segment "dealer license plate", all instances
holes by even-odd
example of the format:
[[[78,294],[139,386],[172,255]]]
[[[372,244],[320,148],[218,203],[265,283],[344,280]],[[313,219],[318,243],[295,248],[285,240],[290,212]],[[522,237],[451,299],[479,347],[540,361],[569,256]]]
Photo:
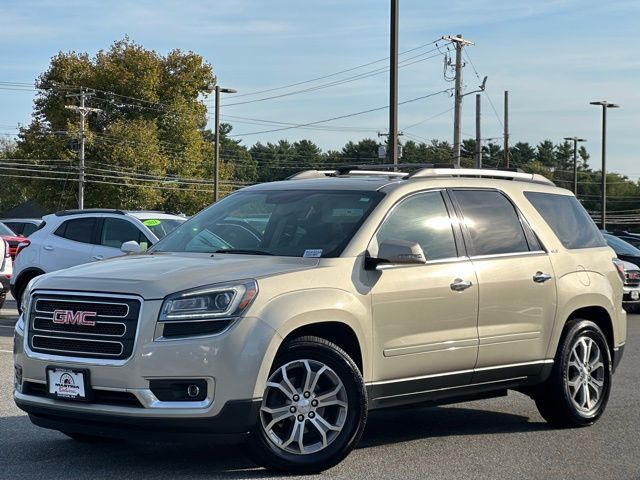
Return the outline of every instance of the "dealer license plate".
[[[55,367],[47,367],[47,383],[49,395],[59,399],[80,400],[86,400],[88,387],[88,372],[83,370],[77,370]]]

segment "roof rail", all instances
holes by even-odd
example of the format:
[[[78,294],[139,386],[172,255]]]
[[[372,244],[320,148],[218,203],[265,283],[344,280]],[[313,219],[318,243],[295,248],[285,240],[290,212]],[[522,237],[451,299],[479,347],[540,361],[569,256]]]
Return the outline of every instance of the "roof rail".
[[[433,168],[434,164],[402,163],[400,164],[373,164],[355,165],[339,166],[332,170],[306,170],[295,174],[287,178],[287,180],[297,180],[317,178],[347,176],[345,175],[356,176],[373,176],[394,177],[401,178],[406,177],[409,170],[413,171],[428,168]],[[401,169],[406,171],[396,171]]]
[[[529,182],[550,185],[555,185],[552,181],[541,175],[521,172],[508,171],[485,169],[471,169],[463,168],[457,169],[445,168],[441,169],[425,168],[409,174],[406,178],[411,179],[417,178],[440,177],[467,177],[490,178]]]
[[[81,209],[69,210],[65,210],[59,211],[54,214],[57,216],[65,216],[85,214],[92,214],[105,213],[125,215],[127,213],[123,211],[115,209],[102,209],[97,208],[93,209],[87,209],[79,210]]]

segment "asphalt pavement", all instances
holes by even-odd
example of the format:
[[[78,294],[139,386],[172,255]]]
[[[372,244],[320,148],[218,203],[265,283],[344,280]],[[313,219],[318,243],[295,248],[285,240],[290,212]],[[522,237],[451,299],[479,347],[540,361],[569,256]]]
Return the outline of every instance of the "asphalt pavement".
[[[372,479],[477,479],[481,478],[520,479],[640,479],[640,323],[640,316],[629,316],[629,328],[625,357],[616,375],[607,411],[596,425],[582,429],[558,430],[550,428],[539,415],[532,400],[516,392],[501,398],[433,408],[391,410],[371,413],[361,444],[345,461],[317,478]],[[169,443],[150,438],[148,442],[115,441],[101,444],[81,444],[68,439],[62,434],[33,426],[12,401],[12,324],[15,320],[15,303],[9,301],[6,308],[0,311],[0,479],[141,479],[282,478],[255,466],[242,452],[242,448],[207,444],[202,442]]]

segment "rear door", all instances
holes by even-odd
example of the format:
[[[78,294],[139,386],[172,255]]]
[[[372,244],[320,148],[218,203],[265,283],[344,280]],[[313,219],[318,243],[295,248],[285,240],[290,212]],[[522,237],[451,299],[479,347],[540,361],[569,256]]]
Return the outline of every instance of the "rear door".
[[[526,221],[511,201],[502,191],[486,189],[456,189],[452,192],[461,217],[465,239],[478,280],[479,298],[478,327],[479,349],[474,383],[515,376],[537,373],[542,367],[553,326],[556,312],[556,287],[550,259]]]
[[[98,218],[93,217],[83,217],[66,220],[51,234],[43,240],[40,255],[40,262],[42,267],[45,272],[55,271],[73,266],[90,262],[95,240]]]

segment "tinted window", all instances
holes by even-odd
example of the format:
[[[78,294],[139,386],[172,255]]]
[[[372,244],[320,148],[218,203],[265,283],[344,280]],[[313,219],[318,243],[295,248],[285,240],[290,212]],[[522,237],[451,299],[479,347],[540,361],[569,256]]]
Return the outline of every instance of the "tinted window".
[[[120,249],[123,243],[130,241],[137,241],[145,251],[149,245],[148,241],[142,232],[132,223],[126,220],[115,218],[105,218],[103,225],[100,245]]]
[[[159,239],[163,238],[165,236],[186,220],[187,219],[139,219],[146,227],[150,229],[155,236]]]
[[[55,235],[71,240],[84,243],[92,243],[94,233],[96,226],[96,218],[80,218],[78,219],[69,220],[65,222],[55,231]]]
[[[504,195],[496,191],[478,190],[456,190],[455,195],[459,203],[465,223],[472,241],[474,255],[489,255],[524,252],[529,251],[529,246],[519,217],[513,205]]]
[[[22,234],[27,237],[33,233],[38,230],[38,225],[37,225],[30,223],[25,223],[23,226]]]
[[[420,245],[427,260],[456,257],[457,253],[451,221],[442,196],[440,192],[428,192],[413,196],[403,201],[394,208],[376,235],[377,244],[390,240],[401,240],[416,243]]]
[[[5,226],[6,226],[18,235],[23,234],[23,228],[24,224],[19,223],[15,222],[3,222]],[[24,234],[25,236],[29,234]]]
[[[565,248],[570,249],[597,247],[605,246],[604,239],[592,219],[576,198],[572,196],[535,192],[524,192],[526,197],[551,228]]]

